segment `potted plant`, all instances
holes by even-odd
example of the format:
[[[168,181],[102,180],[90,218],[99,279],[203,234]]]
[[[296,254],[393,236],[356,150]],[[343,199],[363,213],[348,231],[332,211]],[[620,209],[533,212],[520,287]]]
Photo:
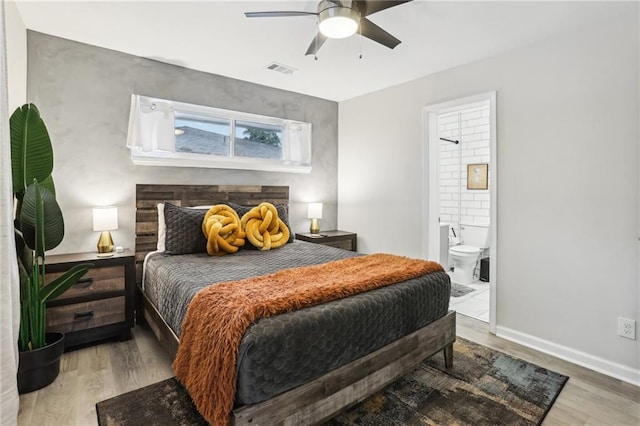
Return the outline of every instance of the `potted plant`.
[[[92,265],[87,263],[75,266],[61,276],[45,284],[45,252],[59,245],[64,235],[64,223],[62,213],[55,197],[55,191],[51,174],[53,167],[53,152],[48,132],[36,106],[32,104],[25,104],[14,112],[10,119],[11,155],[12,176],[15,211],[14,225],[20,281],[20,311],[18,389],[21,394],[39,389],[53,382],[59,373],[60,359],[64,349],[64,333],[46,333],[46,302],[60,295],[72,286]]]

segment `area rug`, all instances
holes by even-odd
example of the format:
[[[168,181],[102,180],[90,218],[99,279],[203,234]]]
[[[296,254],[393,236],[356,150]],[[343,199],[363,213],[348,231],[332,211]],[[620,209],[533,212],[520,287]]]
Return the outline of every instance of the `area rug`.
[[[460,297],[465,295],[471,292],[475,291],[475,289],[471,287],[464,285],[451,282],[451,297]]]
[[[412,424],[445,425],[539,425],[561,391],[568,377],[480,345],[459,338],[454,347],[454,368],[448,372],[444,367],[442,354],[438,354],[386,388],[329,421],[326,425],[402,425]],[[99,426],[168,425],[207,425],[195,409],[188,394],[175,378],[166,380],[98,403],[96,406]]]

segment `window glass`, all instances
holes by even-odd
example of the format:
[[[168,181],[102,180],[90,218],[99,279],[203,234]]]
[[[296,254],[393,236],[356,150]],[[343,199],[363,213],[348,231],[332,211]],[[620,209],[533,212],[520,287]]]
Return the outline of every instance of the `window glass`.
[[[175,151],[188,153],[226,156],[230,156],[230,125],[229,120],[175,113]]]
[[[282,127],[248,122],[236,121],[236,134],[234,155],[241,157],[267,158],[272,159],[282,159]]]

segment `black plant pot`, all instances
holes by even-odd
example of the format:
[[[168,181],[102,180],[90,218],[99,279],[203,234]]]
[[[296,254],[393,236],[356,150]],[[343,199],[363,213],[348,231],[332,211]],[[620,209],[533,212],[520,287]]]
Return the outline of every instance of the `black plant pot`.
[[[17,376],[18,390],[20,394],[28,393],[37,390],[46,386],[53,382],[59,374],[61,357],[64,351],[64,333],[50,332],[45,335],[46,346],[32,351],[23,351],[19,352],[19,364]]]

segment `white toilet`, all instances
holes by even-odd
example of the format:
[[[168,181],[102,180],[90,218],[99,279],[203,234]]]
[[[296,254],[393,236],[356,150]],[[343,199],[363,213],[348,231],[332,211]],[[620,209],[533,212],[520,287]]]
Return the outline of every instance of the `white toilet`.
[[[483,250],[489,247],[489,226],[483,224],[461,223],[460,232],[461,244],[449,248],[449,255],[453,261],[454,271],[451,277],[452,281],[459,284],[467,284],[474,281],[473,274],[479,257]]]

